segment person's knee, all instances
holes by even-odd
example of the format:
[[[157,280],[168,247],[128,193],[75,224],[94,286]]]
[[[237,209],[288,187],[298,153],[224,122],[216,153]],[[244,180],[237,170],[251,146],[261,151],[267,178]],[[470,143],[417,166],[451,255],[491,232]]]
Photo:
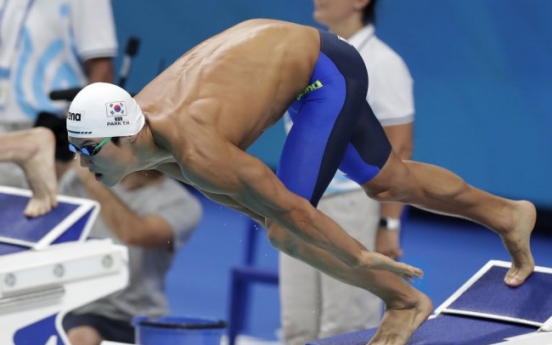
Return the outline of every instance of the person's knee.
[[[414,176],[409,168],[408,161],[402,161],[397,158],[389,159],[389,160],[376,177],[367,183],[363,185],[363,187],[367,195],[371,198],[381,202],[392,201],[402,201],[407,199],[415,189],[415,181]]]
[[[80,326],[71,329],[67,332],[67,336],[71,345],[100,345],[103,340],[102,336],[93,328],[89,326]]]

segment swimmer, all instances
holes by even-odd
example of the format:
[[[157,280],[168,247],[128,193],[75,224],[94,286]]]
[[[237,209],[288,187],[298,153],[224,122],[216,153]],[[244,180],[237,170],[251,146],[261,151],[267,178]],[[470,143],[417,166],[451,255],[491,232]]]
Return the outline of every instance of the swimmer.
[[[54,158],[55,156],[55,138],[52,132],[46,128],[38,127],[31,129],[4,133],[0,134],[0,162],[12,162],[16,164],[24,170],[27,181],[32,192],[32,196],[24,211],[24,215],[28,217],[35,217],[43,215],[48,212],[57,205],[57,197],[56,199],[57,187]]]
[[[66,123],[71,149],[80,155],[80,163],[105,185],[111,186],[135,170],[157,169],[193,186],[212,200],[243,212],[265,225],[271,244],[280,250],[344,282],[373,292],[386,303],[386,310],[379,329],[369,344],[405,344],[414,332],[429,316],[433,307],[429,298],[405,282],[423,274],[421,270],[368,250],[349,235],[331,219],[316,209],[318,201],[338,168],[362,186],[368,196],[382,202],[401,202],[439,213],[465,218],[484,225],[499,234],[514,261],[504,280],[511,287],[522,284],[535,268],[529,244],[536,216],[535,208],[530,202],[508,200],[482,191],[467,184],[458,176],[440,167],[412,161],[401,161],[393,151],[382,128],[365,99],[368,86],[367,72],[363,61],[355,49],[336,35],[305,26],[275,20],[250,20],[239,24],[205,41],[186,53],[147,85],[134,98],[113,84],[95,83],[84,88],[71,103]],[[286,140],[276,174],[258,159],[246,153],[247,148],[267,129],[277,122],[287,110],[295,123]]]

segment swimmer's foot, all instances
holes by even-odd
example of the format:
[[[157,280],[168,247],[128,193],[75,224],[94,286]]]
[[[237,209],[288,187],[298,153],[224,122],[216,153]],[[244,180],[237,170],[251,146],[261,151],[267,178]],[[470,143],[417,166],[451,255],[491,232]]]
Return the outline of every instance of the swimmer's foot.
[[[407,343],[413,334],[427,319],[431,313],[433,308],[432,302],[427,296],[416,290],[416,302],[410,306],[394,309],[388,306],[380,325],[375,335],[367,345],[403,345]]]
[[[501,234],[502,241],[512,258],[512,264],[504,279],[505,283],[509,286],[516,287],[524,283],[527,278],[532,274],[535,264],[530,247],[530,239],[536,220],[536,210],[534,205],[527,201],[514,201],[516,211],[513,215],[513,225],[512,229]]]
[[[33,194],[24,211],[24,215],[28,217],[35,217],[43,215],[48,212],[57,205],[57,183],[55,169],[55,138],[50,130],[38,127],[29,131],[28,140],[28,147],[22,160],[17,162],[24,171],[31,190]]]
[[[423,277],[423,271],[420,269],[407,264],[406,263],[398,262],[382,254],[375,252],[366,252],[365,255],[364,260],[367,264],[366,267],[370,269],[376,269],[385,270],[393,273],[404,279],[412,282],[414,277],[421,278]]]

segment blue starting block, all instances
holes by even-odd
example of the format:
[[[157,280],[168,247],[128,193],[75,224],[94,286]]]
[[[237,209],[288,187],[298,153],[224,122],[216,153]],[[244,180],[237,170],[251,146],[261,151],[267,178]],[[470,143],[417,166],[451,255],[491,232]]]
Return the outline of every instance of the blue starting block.
[[[124,288],[128,280],[128,255],[126,247],[113,244],[111,240],[87,240],[90,229],[99,212],[99,206],[95,201],[62,196],[58,197],[58,206],[47,215],[33,219],[22,216],[31,195],[30,191],[0,186],[0,345],[70,345],[61,325],[64,315],[76,308]]]
[[[436,309],[434,314],[414,333],[407,345],[552,345],[552,300],[550,296],[552,289],[552,268],[536,267],[534,274],[520,287],[510,288],[504,284],[503,278],[510,266],[508,262],[492,260],[485,265],[441,305]],[[366,345],[376,332],[376,328],[332,337],[310,342],[306,345]]]

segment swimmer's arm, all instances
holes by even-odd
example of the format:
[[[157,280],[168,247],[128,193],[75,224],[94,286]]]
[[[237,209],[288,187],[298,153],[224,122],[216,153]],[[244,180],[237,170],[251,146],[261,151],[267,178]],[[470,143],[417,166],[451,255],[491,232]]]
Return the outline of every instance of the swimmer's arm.
[[[201,191],[201,193],[211,200],[213,201],[231,208],[248,216],[263,226],[265,225],[266,219],[262,216],[256,213],[249,208],[239,203],[233,199],[225,195],[205,192],[206,191]]]
[[[157,166],[155,169],[165,174],[174,178],[187,184],[191,184],[191,182],[186,179],[180,167],[177,163],[165,163]]]
[[[289,191],[269,168],[258,159],[248,154],[231,144],[211,137],[181,157],[180,161],[183,173],[194,185],[208,193],[227,195],[254,212],[278,223],[285,228],[289,229],[296,235],[305,241],[332,253],[348,265],[354,267],[363,264],[367,250],[346,233],[342,228],[329,218],[312,206],[309,201]]]
[[[205,191],[199,190],[200,192],[208,198],[213,201],[231,208],[236,210],[247,215],[251,218],[263,225],[264,225],[266,219],[253,211],[237,202],[228,196],[220,194],[210,193]],[[177,163],[167,163],[157,167],[157,171],[158,170],[166,174],[187,184],[192,184],[184,175],[180,167]]]

